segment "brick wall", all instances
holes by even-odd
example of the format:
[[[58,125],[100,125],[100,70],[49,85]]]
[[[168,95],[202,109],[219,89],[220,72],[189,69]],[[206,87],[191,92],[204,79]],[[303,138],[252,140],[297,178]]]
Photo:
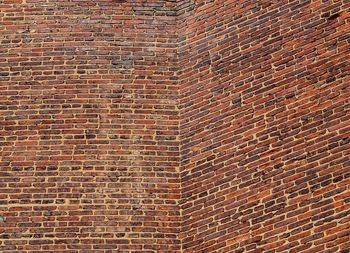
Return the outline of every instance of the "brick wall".
[[[176,55],[175,16],[174,3],[157,0],[150,1],[76,0],[1,0],[0,5],[0,164],[0,252],[164,252],[177,252],[180,243],[176,238],[179,228],[179,209],[177,204],[179,197],[178,154],[178,113],[176,109],[177,90],[175,72]]]
[[[349,252],[350,238],[350,89],[350,1],[292,0],[268,1],[245,0],[187,1],[179,6],[179,36],[181,115],[181,165],[183,226],[181,236],[184,252],[222,252]]]
[[[59,0],[0,0],[0,252],[60,252],[64,253],[115,252],[223,253],[240,252],[349,252],[350,214],[350,102],[350,35],[350,2],[346,0],[283,0],[279,1],[251,0],[134,0]]]

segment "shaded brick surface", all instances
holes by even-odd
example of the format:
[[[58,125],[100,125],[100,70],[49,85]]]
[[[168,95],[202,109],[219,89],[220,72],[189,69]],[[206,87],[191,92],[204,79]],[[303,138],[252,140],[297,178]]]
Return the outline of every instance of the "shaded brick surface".
[[[178,113],[176,109],[177,96],[175,71],[176,43],[174,3],[162,1],[115,1],[111,0],[91,1],[2,0],[0,4],[0,166],[0,212],[4,220],[0,224],[0,252],[177,252],[180,246],[177,236],[180,224],[178,202],[179,196],[178,155]]]

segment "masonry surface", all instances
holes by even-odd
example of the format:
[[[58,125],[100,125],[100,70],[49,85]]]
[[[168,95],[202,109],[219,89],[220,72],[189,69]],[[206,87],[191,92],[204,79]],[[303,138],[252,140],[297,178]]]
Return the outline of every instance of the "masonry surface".
[[[122,0],[0,0],[0,252],[109,253],[119,252],[172,253],[287,252],[349,252],[350,244],[350,0],[214,0]]]

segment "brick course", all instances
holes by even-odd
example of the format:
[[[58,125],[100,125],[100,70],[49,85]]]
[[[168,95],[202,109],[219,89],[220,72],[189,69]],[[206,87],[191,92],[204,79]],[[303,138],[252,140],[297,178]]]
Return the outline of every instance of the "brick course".
[[[64,253],[117,252],[227,253],[232,252],[349,252],[350,246],[350,141],[350,63],[350,2],[346,0],[283,0],[279,1],[251,0],[134,0],[59,0],[1,0],[0,8],[0,252],[60,252]]]
[[[131,2],[106,0],[92,1],[0,0],[0,30],[1,34],[0,65],[0,119],[1,123],[0,146],[1,155],[0,210],[3,220],[0,224],[0,252],[177,252],[180,248],[180,242],[177,238],[180,226],[178,201],[180,197],[178,124],[176,66],[177,40],[175,3],[160,1],[135,1]]]
[[[179,62],[181,158],[181,204],[183,223],[180,235],[184,253],[203,252],[265,252],[349,252],[350,244],[349,180],[350,174],[350,123],[349,104],[350,92],[349,65],[350,43],[350,1],[241,1],[219,0],[215,1],[184,1],[179,7]]]

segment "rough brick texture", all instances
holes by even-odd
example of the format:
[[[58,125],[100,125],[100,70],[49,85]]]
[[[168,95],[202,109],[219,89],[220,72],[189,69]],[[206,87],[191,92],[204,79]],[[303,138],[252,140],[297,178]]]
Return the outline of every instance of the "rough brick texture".
[[[214,1],[184,1],[179,7],[179,64],[181,120],[181,165],[183,226],[181,236],[184,252],[216,252],[220,253],[235,252],[349,252],[350,244],[350,64],[350,1],[346,0],[277,0],[218,0]]]
[[[163,252],[177,252],[180,246],[177,236],[180,224],[178,202],[180,195],[178,167],[179,148],[178,131],[178,112],[176,108],[177,90],[175,74],[177,45],[175,3],[158,0],[149,1],[77,0],[1,0],[0,5],[0,119],[1,123],[0,142],[1,160],[0,189],[0,252]]]
[[[85,253],[114,252],[176,253],[285,252],[349,252],[350,242],[350,0],[342,0],[101,0],[0,0],[0,252],[30,253],[37,252]]]

